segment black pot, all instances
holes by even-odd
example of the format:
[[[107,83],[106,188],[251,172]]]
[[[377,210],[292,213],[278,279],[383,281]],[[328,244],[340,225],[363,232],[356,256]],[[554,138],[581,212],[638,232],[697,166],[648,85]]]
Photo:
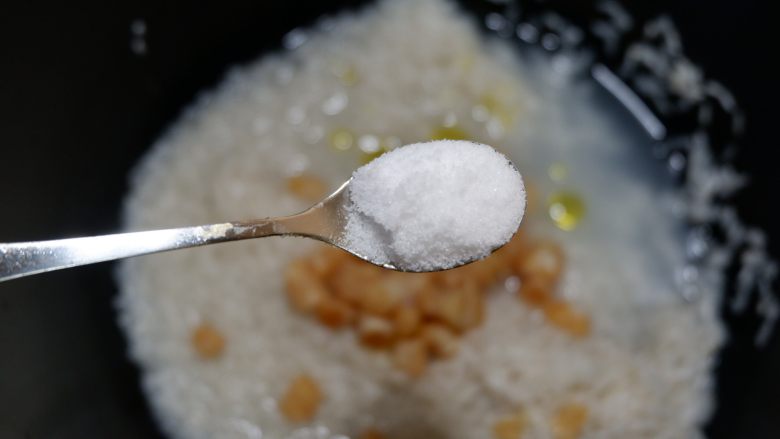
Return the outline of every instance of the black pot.
[[[307,24],[322,14],[365,2],[351,0],[328,2],[214,2],[206,6],[178,5],[168,2],[138,1],[34,4],[25,1],[3,6],[0,16],[0,190],[0,243],[113,232],[118,229],[119,204],[126,190],[128,170],[198,91],[214,86],[228,66],[253,59],[264,52],[279,47],[283,35],[292,28]],[[110,263],[0,283],[0,438],[151,438],[160,436],[138,386],[138,372],[126,357],[125,339],[116,326],[112,304],[115,290]],[[689,57],[703,65],[708,76],[722,80],[735,94],[747,116],[748,125],[735,163],[750,174],[752,183],[736,201],[746,221],[768,229],[772,253],[779,256],[780,217],[774,190],[780,182],[771,159],[775,111],[765,109],[779,101],[766,91],[776,90],[776,47],[770,43],[772,25],[768,4],[759,0],[740,1],[668,0],[627,7],[640,20],[666,11],[680,27]],[[773,337],[763,349],[752,344],[758,323],[752,315],[736,316],[723,311],[732,333],[717,367],[717,411],[705,430],[710,438],[775,438],[780,434],[780,336]],[[145,20],[146,53],[140,45],[130,25],[136,18]],[[550,1],[548,7],[569,6],[578,2]]]

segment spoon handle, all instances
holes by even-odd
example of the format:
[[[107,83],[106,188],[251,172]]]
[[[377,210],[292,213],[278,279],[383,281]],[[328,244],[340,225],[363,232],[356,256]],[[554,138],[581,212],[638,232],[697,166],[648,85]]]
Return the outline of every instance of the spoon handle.
[[[338,246],[344,223],[343,207],[348,180],[326,199],[306,210],[295,215],[238,222],[229,222],[198,226],[55,240],[0,244],[0,282],[30,275],[66,268],[136,256],[230,241],[283,235],[307,237]]]
[[[225,223],[179,228],[105,235],[100,236],[4,244],[0,244],[0,282],[21,277],[71,267],[153,253],[199,246],[228,241],[246,239],[291,233],[275,218],[247,223]]]

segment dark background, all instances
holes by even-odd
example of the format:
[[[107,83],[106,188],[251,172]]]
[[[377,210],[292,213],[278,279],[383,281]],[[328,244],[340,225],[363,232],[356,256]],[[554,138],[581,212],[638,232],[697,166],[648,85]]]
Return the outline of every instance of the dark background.
[[[262,52],[277,47],[284,33],[340,6],[364,3],[359,1],[311,2],[222,1],[196,6],[165,1],[137,0],[113,2],[13,2],[0,7],[0,242],[53,238],[117,231],[119,202],[125,190],[128,169],[162,130],[200,90],[215,85],[228,65],[253,59]],[[125,358],[124,341],[114,322],[111,264],[103,264],[0,284],[0,438],[133,438],[159,435],[137,386],[138,372]],[[642,18],[667,12],[681,29],[687,53],[711,77],[718,79],[734,92],[748,116],[748,126],[737,163],[751,174],[751,183],[740,200],[744,218],[770,230],[774,255],[778,255],[780,212],[775,191],[780,181],[775,170],[777,83],[775,24],[769,1],[666,0],[645,3],[631,2],[629,9]],[[726,347],[718,373],[719,407],[707,431],[712,438],[775,438],[780,432],[780,335],[762,352],[752,347],[753,320],[730,317],[734,335]],[[148,52],[143,58],[130,52],[130,22],[138,17],[146,20]]]

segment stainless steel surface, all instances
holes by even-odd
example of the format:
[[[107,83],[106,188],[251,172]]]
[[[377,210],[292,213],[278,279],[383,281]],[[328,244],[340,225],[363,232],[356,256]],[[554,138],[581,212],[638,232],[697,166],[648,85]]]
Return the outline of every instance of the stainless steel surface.
[[[349,180],[328,197],[302,213],[290,216],[239,222],[230,222],[190,227],[57,240],[0,244],[0,281],[66,268],[141,255],[231,241],[283,235],[301,236],[320,240],[343,249],[361,258],[366,258],[343,246],[341,238],[345,222],[344,208],[348,202],[346,191]],[[384,267],[394,269],[391,265],[383,264]]]

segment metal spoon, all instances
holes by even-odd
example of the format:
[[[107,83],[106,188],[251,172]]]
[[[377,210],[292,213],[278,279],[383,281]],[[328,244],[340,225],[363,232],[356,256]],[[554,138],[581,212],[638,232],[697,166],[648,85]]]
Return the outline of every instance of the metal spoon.
[[[316,239],[338,247],[362,259],[389,269],[400,270],[395,266],[370,260],[347,246],[343,239],[346,220],[346,208],[350,202],[347,189],[350,179],[324,200],[297,215],[248,221],[230,222],[189,227],[56,240],[0,244],[0,282],[25,276],[66,268],[154,253],[200,246],[224,242],[272,236],[300,236]]]
[[[316,239],[341,248],[361,258],[367,259],[340,244],[345,222],[344,208],[349,202],[347,189],[349,180],[328,197],[301,213],[290,216],[177,228],[45,241],[0,244],[0,281],[66,268],[154,253],[200,246],[224,242],[281,235],[300,236]]]

